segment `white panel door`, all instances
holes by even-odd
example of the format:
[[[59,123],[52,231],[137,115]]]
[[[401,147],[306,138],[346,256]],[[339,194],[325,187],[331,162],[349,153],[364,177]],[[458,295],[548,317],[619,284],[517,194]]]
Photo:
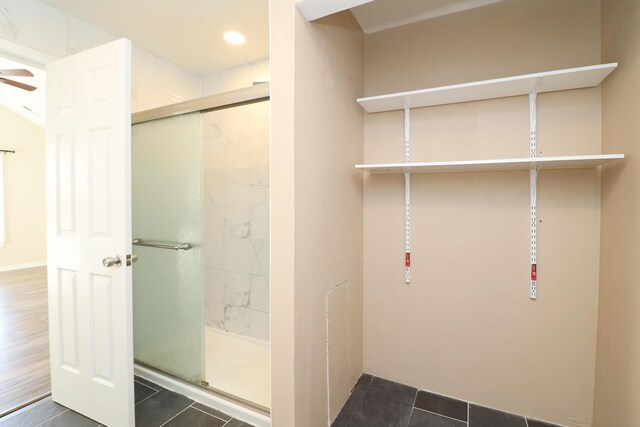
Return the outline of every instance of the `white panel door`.
[[[48,266],[48,287],[52,393],[53,400],[108,426],[125,427],[134,425],[132,312],[131,267],[127,266],[126,255],[131,253],[130,146],[131,136],[131,45],[130,40],[123,39],[53,62],[47,68],[47,109],[46,132]],[[105,267],[102,260],[109,257],[121,259],[120,266]]]

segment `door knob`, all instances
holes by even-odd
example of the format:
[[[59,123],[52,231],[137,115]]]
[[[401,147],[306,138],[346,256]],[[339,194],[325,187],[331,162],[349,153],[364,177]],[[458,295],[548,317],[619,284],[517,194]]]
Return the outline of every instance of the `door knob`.
[[[104,267],[119,267],[122,263],[119,257],[115,256],[116,257],[108,257],[104,258],[102,262]]]

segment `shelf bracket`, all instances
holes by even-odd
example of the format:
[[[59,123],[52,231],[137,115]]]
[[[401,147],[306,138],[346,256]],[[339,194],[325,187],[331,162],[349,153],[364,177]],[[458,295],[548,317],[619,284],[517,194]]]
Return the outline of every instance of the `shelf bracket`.
[[[410,203],[411,175],[409,172],[404,172],[405,188],[405,283],[410,285],[411,277],[410,250],[410,239],[411,235],[410,222]],[[405,116],[405,121],[404,132],[405,136],[404,153],[404,163],[406,164],[410,163],[410,108],[404,108]]]
[[[537,295],[537,182],[538,168],[531,168],[530,171],[530,262],[531,266],[530,277],[530,290],[529,297],[532,299],[536,299]]]
[[[534,301],[537,297],[537,184],[538,168],[533,166],[530,170],[530,267],[530,278],[529,297]],[[537,92],[540,82],[539,78],[529,96],[530,114],[530,158],[537,158],[537,138],[536,134],[537,126]]]

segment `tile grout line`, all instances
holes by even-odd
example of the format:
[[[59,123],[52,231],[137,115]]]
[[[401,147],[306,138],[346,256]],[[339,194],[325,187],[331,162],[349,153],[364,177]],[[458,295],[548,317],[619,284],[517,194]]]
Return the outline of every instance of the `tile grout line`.
[[[158,390],[152,387],[148,386],[148,385],[138,381],[134,381],[134,383],[137,383],[144,387],[157,392]]]
[[[415,409],[425,412],[445,418],[459,422],[463,423],[467,423],[468,422],[451,417],[441,414],[437,413],[427,410],[417,407],[412,408]]]
[[[191,407],[191,404],[180,411],[172,417],[165,422],[158,427],[160,427],[164,426],[172,420]]]
[[[468,419],[470,423],[470,418],[469,410],[470,412],[470,407],[472,404],[480,408],[488,409],[489,410],[498,412],[513,416],[515,417],[524,419],[527,426],[528,426],[528,418],[525,416],[509,412],[504,411],[499,409],[486,406],[471,402],[467,402],[468,406]],[[451,398],[454,399],[456,398]],[[458,400],[460,399],[455,399]]]
[[[135,382],[144,386],[148,388],[157,392],[157,391],[161,391],[160,390],[150,386],[144,383],[134,379],[134,383]],[[157,386],[161,389],[163,387]]]
[[[413,405],[412,411],[413,413],[413,409],[417,409],[433,414],[440,416],[457,421],[463,422],[468,424],[469,422],[469,406],[470,406],[469,402],[464,402],[467,406],[467,420],[465,421],[434,412],[418,407],[414,406],[417,400],[417,396],[420,390],[418,390],[415,395]],[[435,394],[430,392],[424,391],[428,393]],[[448,396],[444,396],[442,397],[446,397]]]
[[[67,407],[65,410],[60,413],[53,416],[47,419],[36,425],[36,427],[40,426],[45,423],[65,413],[69,411],[69,410]]]
[[[225,420],[221,418],[211,414],[205,411],[195,407],[193,405],[199,402],[194,402],[190,407],[201,412],[206,414],[212,417],[220,420],[226,423],[230,421],[231,420]],[[230,418],[233,419],[233,417]]]
[[[372,382],[375,377],[376,376],[370,375],[371,378],[370,379],[368,383],[367,384],[366,390],[365,390],[366,392],[369,388]]]
[[[410,422],[413,416],[413,413],[416,407],[415,406],[415,402],[416,404],[418,394],[420,390],[418,388],[415,393],[414,398],[410,413],[409,422]]]
[[[133,405],[136,406],[143,402],[159,393],[161,391],[155,391],[155,392],[138,402]]]

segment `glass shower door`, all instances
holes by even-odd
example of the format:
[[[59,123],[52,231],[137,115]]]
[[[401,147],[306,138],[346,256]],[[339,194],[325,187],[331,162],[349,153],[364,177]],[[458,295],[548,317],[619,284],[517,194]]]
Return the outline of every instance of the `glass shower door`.
[[[136,361],[189,381],[199,383],[204,380],[203,317],[203,267],[201,242],[202,236],[202,127],[200,112],[133,125],[132,133],[132,236],[153,246],[134,245],[133,250],[139,257],[133,268],[134,356]],[[189,250],[157,247],[156,242],[170,246],[189,243]]]

